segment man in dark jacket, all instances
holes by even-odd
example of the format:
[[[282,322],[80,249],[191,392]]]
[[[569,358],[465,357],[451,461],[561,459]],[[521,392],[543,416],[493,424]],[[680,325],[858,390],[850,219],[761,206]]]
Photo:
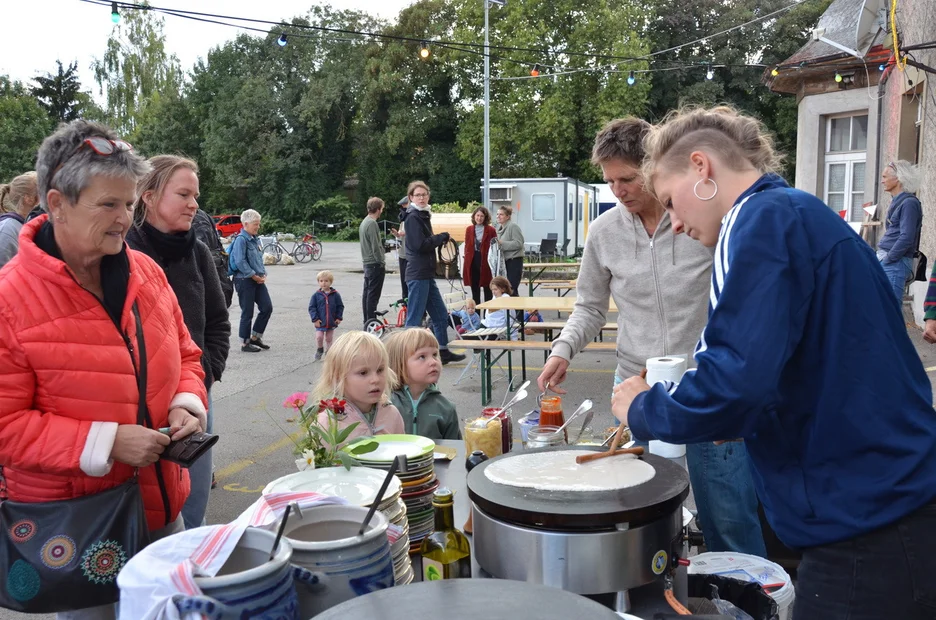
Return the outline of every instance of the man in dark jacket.
[[[453,354],[447,348],[448,311],[434,279],[436,270],[436,249],[447,243],[450,237],[448,232],[433,235],[432,230],[428,186],[420,181],[414,181],[409,185],[408,194],[410,204],[404,222],[404,241],[406,249],[407,261],[405,277],[409,291],[406,326],[411,328],[419,326],[426,311],[428,310],[435,335],[439,343],[441,360],[444,364],[465,359],[464,355]]]
[[[206,245],[210,251],[219,276],[227,307],[230,308],[233,299],[234,287],[228,272],[228,255],[224,250],[218,235],[214,220],[200,207],[196,212],[192,226],[196,237]]]

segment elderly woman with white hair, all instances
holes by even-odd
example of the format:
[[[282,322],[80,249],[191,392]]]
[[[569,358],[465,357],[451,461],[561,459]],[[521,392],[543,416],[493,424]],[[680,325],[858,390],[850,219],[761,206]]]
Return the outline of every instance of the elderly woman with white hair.
[[[242,342],[241,350],[245,352],[257,352],[261,350],[267,350],[271,347],[263,342],[262,337],[273,310],[272,301],[265,283],[267,275],[263,262],[258,235],[262,218],[256,210],[248,209],[241,214],[243,230],[235,239],[231,246],[229,263],[242,312],[239,327],[239,336]],[[254,304],[259,312],[252,328]]]
[[[886,218],[887,228],[879,243],[877,256],[897,297],[898,301],[902,302],[906,281],[911,278],[912,261],[919,244],[922,222],[922,209],[920,201],[915,195],[919,188],[920,174],[917,167],[909,162],[902,160],[887,164],[882,175],[882,184],[885,191],[893,196]]]

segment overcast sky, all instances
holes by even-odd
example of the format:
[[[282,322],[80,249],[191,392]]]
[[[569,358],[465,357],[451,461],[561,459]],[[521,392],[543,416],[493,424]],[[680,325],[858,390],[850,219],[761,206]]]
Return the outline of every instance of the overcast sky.
[[[0,21],[4,31],[0,39],[0,75],[9,75],[12,79],[26,82],[34,77],[56,69],[55,60],[61,60],[64,65],[77,60],[80,79],[85,90],[92,90],[94,86],[90,65],[94,57],[102,58],[112,27],[109,8],[74,0],[0,0]],[[316,0],[154,0],[150,2],[154,6],[276,21],[289,19],[306,13]],[[165,15],[166,50],[178,56],[185,71],[190,70],[198,57],[205,57],[210,49],[237,36],[242,30],[224,26],[208,24]],[[335,9],[357,9],[391,20],[413,0],[323,0],[322,4],[330,3]]]

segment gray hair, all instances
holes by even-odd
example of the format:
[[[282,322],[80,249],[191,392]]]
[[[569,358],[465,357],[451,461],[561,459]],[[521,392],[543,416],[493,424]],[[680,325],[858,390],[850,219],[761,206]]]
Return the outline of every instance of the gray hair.
[[[903,190],[909,193],[916,194],[920,188],[921,180],[921,175],[919,167],[905,160],[900,160],[896,162],[892,162],[887,166],[893,169],[894,175],[899,181]]]
[[[259,222],[261,219],[261,215],[256,210],[248,209],[243,211],[241,215],[241,223],[245,225],[255,222]]]
[[[110,140],[118,140],[119,136],[113,130],[101,124],[79,119],[62,125],[43,141],[38,153],[36,168],[40,203],[44,211],[48,212],[47,195],[50,189],[57,189],[72,203],[77,202],[80,194],[90,183],[92,178],[98,176],[129,179],[135,183],[149,171],[150,167],[145,159],[131,151],[119,150],[107,156],[98,155],[90,148],[79,148],[87,138],[100,137]]]

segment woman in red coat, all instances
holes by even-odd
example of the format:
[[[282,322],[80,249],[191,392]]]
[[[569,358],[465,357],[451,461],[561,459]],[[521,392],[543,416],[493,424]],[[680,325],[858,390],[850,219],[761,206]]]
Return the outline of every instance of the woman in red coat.
[[[489,286],[492,278],[492,274],[488,261],[488,254],[492,241],[496,243],[497,233],[491,223],[490,213],[486,207],[480,206],[474,210],[472,217],[473,224],[466,229],[465,240],[464,264],[462,272],[464,284],[471,287],[472,297],[477,304],[481,303],[481,289],[484,293],[484,301],[488,301],[493,297]]]
[[[125,483],[139,469],[139,485],[152,540],[183,530],[179,513],[190,491],[189,474],[174,463],[159,459],[168,443],[206,428],[206,395],[200,349],[191,339],[175,296],[162,269],[146,255],[128,249],[124,241],[132,222],[138,182],[150,166],[111,130],[99,124],[78,120],[64,126],[44,141],[38,153],[37,170],[40,202],[45,213],[23,226],[18,253],[0,273],[0,499],[38,503],[77,498],[98,493]],[[135,371],[140,365],[135,308],[139,314],[147,360],[146,402],[149,411],[145,425],[137,424],[140,393]],[[114,619],[114,605],[59,613],[59,619]]]

